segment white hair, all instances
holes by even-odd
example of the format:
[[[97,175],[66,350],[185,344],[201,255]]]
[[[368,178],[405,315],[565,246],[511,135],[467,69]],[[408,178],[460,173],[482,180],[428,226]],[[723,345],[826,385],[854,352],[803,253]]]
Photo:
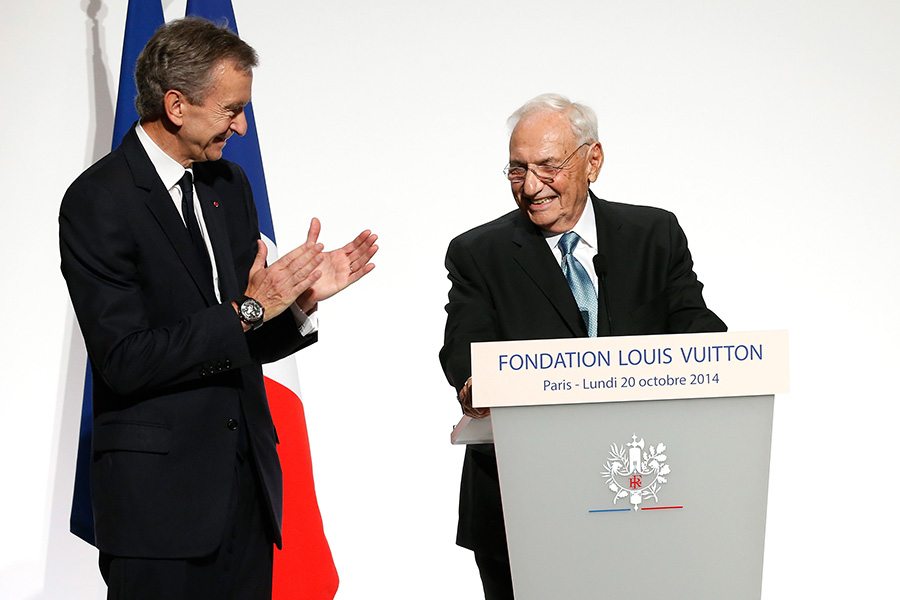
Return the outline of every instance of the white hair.
[[[564,114],[568,119],[579,144],[599,141],[597,130],[597,118],[595,112],[588,106],[573,102],[561,95],[552,93],[546,93],[535,97],[528,101],[509,116],[507,123],[511,134],[521,119],[530,114],[541,111],[550,111]]]

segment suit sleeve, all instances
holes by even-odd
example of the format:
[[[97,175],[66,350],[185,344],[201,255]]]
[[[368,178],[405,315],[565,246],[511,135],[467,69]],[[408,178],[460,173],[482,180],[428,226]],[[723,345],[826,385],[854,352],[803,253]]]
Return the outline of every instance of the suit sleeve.
[[[449,383],[459,391],[471,375],[471,355],[470,344],[474,342],[500,340],[500,335],[496,310],[483,276],[470,250],[457,238],[449,246],[445,260],[445,264],[451,284],[446,307],[447,317],[443,346],[440,352],[440,360]]]
[[[722,332],[727,330],[725,323],[711,310],[707,307],[702,295],[703,284],[699,281],[693,269],[693,263],[685,235],[674,214],[667,213],[670,254],[666,292],[669,333]]]
[[[274,362],[291,355],[299,350],[316,342],[318,338],[318,331],[314,331],[304,336],[299,332],[299,328],[290,310],[286,310],[257,330],[246,334],[246,341],[254,361],[262,364]]]

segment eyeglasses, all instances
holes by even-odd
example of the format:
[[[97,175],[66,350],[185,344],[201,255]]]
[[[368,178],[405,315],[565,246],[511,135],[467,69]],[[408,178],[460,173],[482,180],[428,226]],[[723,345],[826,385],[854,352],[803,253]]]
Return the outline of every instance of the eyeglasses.
[[[529,170],[540,180],[544,183],[552,183],[559,173],[565,168],[567,164],[578,151],[585,146],[590,146],[592,142],[585,142],[577,148],[559,165],[555,166],[540,164],[532,166],[524,165],[516,165],[508,164],[503,170],[509,181],[513,183],[520,183],[524,181]]]

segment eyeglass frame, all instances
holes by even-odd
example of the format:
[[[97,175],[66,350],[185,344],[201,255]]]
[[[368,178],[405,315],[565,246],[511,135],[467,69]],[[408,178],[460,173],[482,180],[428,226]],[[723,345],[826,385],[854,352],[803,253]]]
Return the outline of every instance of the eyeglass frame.
[[[557,166],[547,165],[537,165],[533,168],[527,164],[521,166],[511,167],[511,163],[507,163],[503,170],[504,174],[511,183],[523,183],[527,177],[528,170],[530,171],[542,182],[546,184],[552,183],[559,174],[566,166],[579,150],[585,146],[591,146],[596,142],[584,142],[574,150],[571,154],[567,156],[561,164]],[[510,173],[513,168],[517,169],[522,168],[526,170],[521,179],[514,179],[510,177]],[[555,173],[550,177],[541,176],[534,168],[554,169]]]

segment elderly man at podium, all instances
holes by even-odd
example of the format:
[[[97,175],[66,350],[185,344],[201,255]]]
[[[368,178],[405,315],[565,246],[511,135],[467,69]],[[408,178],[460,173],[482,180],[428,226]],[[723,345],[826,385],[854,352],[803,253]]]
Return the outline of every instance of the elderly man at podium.
[[[726,324],[705,305],[685,235],[673,214],[662,209],[603,201],[588,189],[598,176],[605,157],[597,134],[597,120],[593,109],[555,94],[544,94],[527,102],[510,116],[509,162],[505,169],[518,209],[456,237],[449,245],[445,262],[451,284],[444,344],[439,356],[449,383],[455,387],[464,413],[475,418],[486,416],[488,410],[471,407],[470,343],[486,341],[725,331]],[[462,473],[457,544],[474,551],[487,600],[512,599],[513,595],[494,445],[468,445]]]

